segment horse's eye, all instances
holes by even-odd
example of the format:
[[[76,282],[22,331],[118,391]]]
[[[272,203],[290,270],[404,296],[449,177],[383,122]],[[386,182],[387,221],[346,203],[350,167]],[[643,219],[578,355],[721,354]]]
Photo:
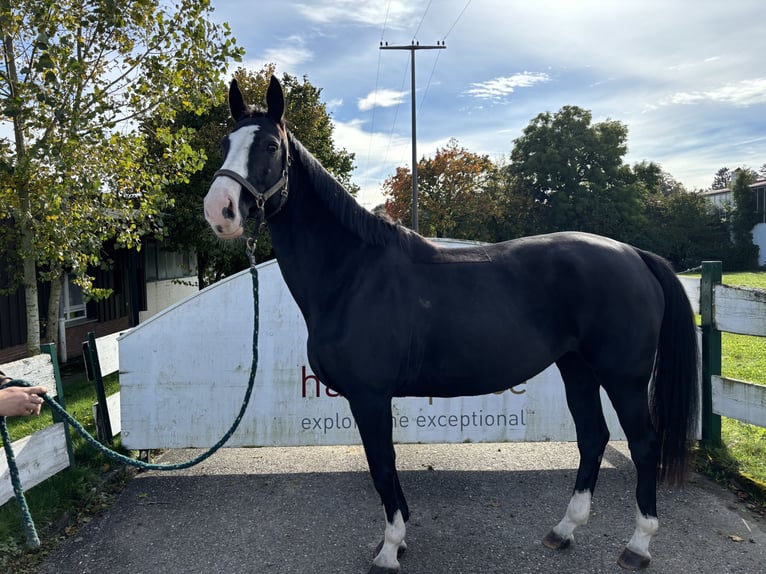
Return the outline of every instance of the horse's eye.
[[[267,146],[267,150],[271,153],[275,153],[278,151],[279,147],[276,143],[272,142],[270,142]]]

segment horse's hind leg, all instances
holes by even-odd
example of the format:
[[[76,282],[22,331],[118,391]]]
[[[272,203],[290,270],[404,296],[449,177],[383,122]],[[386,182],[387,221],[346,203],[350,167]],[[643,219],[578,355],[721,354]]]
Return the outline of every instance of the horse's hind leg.
[[[574,530],[588,521],[592,496],[597,480],[603,454],[609,438],[609,432],[603,414],[599,391],[599,385],[591,369],[580,356],[574,353],[569,353],[560,359],[557,364],[565,384],[567,403],[575,423],[580,460],[573,493],[564,517],[543,539],[543,545],[553,549],[567,548],[573,539]]]
[[[658,443],[648,407],[648,386],[646,380],[642,378],[627,382],[625,386],[617,390],[607,385],[606,389],[627,438],[631,454],[637,473],[636,501],[637,505],[636,526],[633,535],[617,561],[620,566],[630,570],[646,569],[650,561],[649,545],[658,528],[656,504],[656,496],[658,453]]]
[[[409,511],[399,481],[395,466],[395,453],[392,440],[392,416],[390,399],[382,397],[368,397],[370,398],[350,400],[350,405],[360,432],[373,482],[384,507],[386,522],[383,541],[376,552],[369,574],[394,574],[400,572],[398,558],[406,548],[405,538],[406,530],[405,522],[409,519]]]

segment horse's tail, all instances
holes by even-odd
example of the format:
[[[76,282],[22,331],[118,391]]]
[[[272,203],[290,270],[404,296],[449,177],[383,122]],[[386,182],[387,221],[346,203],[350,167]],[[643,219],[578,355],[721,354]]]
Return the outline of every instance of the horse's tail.
[[[681,483],[686,479],[689,463],[689,446],[696,433],[699,409],[698,364],[698,346],[694,316],[690,303],[681,283],[668,263],[660,257],[648,252],[636,250],[660,283],[664,293],[665,307],[653,372],[653,381],[650,391],[650,410],[659,442],[658,480],[673,484]]]

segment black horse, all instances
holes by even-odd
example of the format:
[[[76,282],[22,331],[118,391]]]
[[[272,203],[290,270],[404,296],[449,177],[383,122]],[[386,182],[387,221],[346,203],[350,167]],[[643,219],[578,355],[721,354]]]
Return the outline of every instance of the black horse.
[[[655,255],[610,239],[583,233],[560,233],[523,238],[492,245],[445,250],[415,233],[363,209],[284,126],[284,96],[279,82],[272,76],[265,112],[247,107],[235,80],[231,84],[228,101],[236,126],[222,142],[225,159],[205,199],[205,217],[220,238],[240,237],[248,216],[266,221],[282,274],[306,321],[308,360],[323,382],[348,399],[359,429],[374,484],[383,502],[386,522],[384,539],[369,571],[377,573],[399,572],[409,511],[397,474],[392,436],[391,397],[414,396],[447,397],[491,393],[525,381],[555,362],[564,380],[567,401],[576,426],[580,462],[572,496],[563,519],[543,538],[549,548],[568,547],[576,527],[587,522],[602,455],[609,437],[598,389],[605,388],[625,433],[637,471],[635,532],[618,560],[621,566],[635,570],[649,565],[649,542],[657,530],[656,481],[681,482],[685,476],[690,438],[697,426],[697,347],[693,313],[683,288],[666,262]]]

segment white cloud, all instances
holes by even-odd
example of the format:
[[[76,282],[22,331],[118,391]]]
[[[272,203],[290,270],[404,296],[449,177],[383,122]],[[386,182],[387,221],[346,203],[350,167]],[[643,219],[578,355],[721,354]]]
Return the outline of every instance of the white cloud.
[[[524,71],[524,72],[504,77],[498,77],[485,82],[473,83],[466,93],[480,99],[487,99],[498,100],[509,94],[514,92],[516,88],[524,88],[551,81],[550,75],[543,73],[535,73]]]
[[[362,2],[358,0],[319,0],[311,3],[300,3],[295,6],[304,17],[313,22],[321,24],[333,24],[354,23],[377,27],[383,26],[384,22],[388,28],[398,28],[411,22],[423,9],[414,2],[403,0],[394,0],[387,2],[372,1]]]
[[[358,109],[361,111],[368,111],[377,106],[380,107],[389,107],[397,105],[403,102],[408,93],[403,91],[397,91],[386,89],[382,89],[370,93],[365,97],[358,100]]]
[[[668,104],[695,104],[705,102],[714,102],[747,107],[747,106],[766,103],[766,78],[758,78],[727,84],[713,89],[694,91],[681,91],[673,94],[663,103]]]
[[[305,45],[305,41],[300,36],[294,35],[287,38],[280,46],[266,50],[263,57],[268,62],[272,62],[277,63],[279,68],[285,68],[294,69],[313,60],[313,54]]]
[[[365,123],[359,119],[346,122],[334,121],[334,138],[337,146],[354,152],[356,168],[353,178],[356,184],[360,186],[360,192],[357,198],[360,203],[367,208],[371,209],[383,202],[384,198],[381,191],[381,185],[384,179],[395,173],[397,166],[403,165],[402,159],[409,158],[411,141],[408,137],[392,133],[370,132],[364,130]]]

